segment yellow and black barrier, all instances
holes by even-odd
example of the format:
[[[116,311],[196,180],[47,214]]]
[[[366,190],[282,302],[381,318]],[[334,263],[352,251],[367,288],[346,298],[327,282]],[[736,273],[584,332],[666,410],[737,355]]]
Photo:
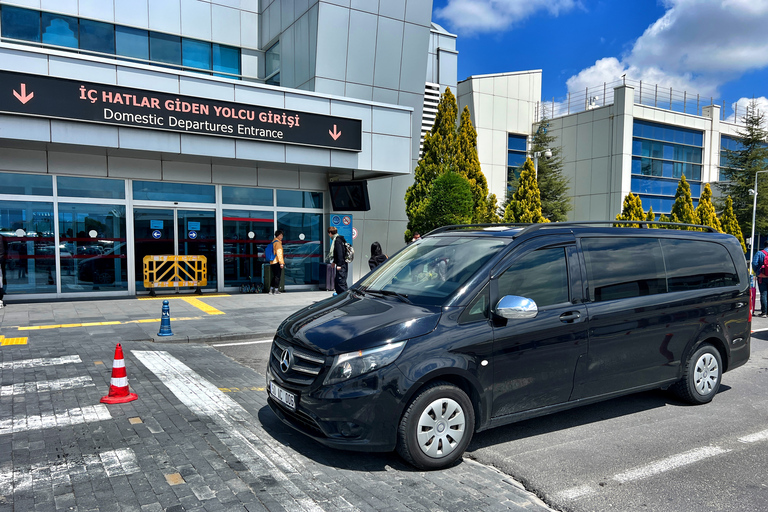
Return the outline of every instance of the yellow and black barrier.
[[[207,285],[207,257],[199,255],[187,255],[183,256],[165,255],[148,255],[143,258],[143,272],[145,288],[150,289],[153,295],[155,288],[197,287],[197,293],[201,293],[200,288]]]

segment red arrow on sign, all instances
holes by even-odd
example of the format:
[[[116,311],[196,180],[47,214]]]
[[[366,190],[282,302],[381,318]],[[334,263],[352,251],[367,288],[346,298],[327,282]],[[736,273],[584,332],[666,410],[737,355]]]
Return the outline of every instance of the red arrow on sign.
[[[26,84],[22,82],[21,87],[21,94],[14,90],[13,91],[14,96],[23,104],[25,104],[29,101],[34,97],[34,92],[27,94],[26,89]]]
[[[341,131],[337,131],[337,126],[335,125],[333,126],[334,130],[332,131],[329,130],[329,133],[333,139],[333,140],[337,140],[340,136],[342,132]]]

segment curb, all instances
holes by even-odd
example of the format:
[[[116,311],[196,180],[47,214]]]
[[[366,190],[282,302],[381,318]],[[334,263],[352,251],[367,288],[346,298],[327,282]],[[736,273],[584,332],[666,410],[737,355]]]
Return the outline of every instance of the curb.
[[[125,340],[128,341],[154,343],[165,343],[180,344],[185,343],[208,344],[230,341],[250,340],[256,338],[271,338],[275,336],[275,331],[260,331],[256,332],[239,333],[203,336],[184,336],[154,337],[130,340]]]

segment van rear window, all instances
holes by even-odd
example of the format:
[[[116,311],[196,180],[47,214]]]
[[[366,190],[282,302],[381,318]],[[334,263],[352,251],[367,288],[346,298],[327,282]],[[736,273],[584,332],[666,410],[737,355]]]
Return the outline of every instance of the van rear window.
[[[659,240],[654,238],[633,238],[611,237],[609,238],[582,238],[581,243],[587,268],[590,296],[591,300],[597,302],[658,294],[667,292],[663,258]]]
[[[730,254],[724,246],[714,242],[691,240],[662,239],[661,243],[666,265],[669,292],[721,287],[734,286],[738,284],[738,276],[736,268]]]

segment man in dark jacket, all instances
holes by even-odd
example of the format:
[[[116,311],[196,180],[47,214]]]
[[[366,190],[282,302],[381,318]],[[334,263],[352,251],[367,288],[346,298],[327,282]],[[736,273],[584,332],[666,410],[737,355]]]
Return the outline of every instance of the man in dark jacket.
[[[331,226],[328,230],[328,234],[331,238],[331,248],[329,254],[329,261],[335,265],[336,269],[336,273],[334,281],[334,287],[337,294],[341,294],[348,289],[347,282],[348,264],[346,261],[346,251],[345,246],[346,242],[343,236],[339,235],[336,227]]]

